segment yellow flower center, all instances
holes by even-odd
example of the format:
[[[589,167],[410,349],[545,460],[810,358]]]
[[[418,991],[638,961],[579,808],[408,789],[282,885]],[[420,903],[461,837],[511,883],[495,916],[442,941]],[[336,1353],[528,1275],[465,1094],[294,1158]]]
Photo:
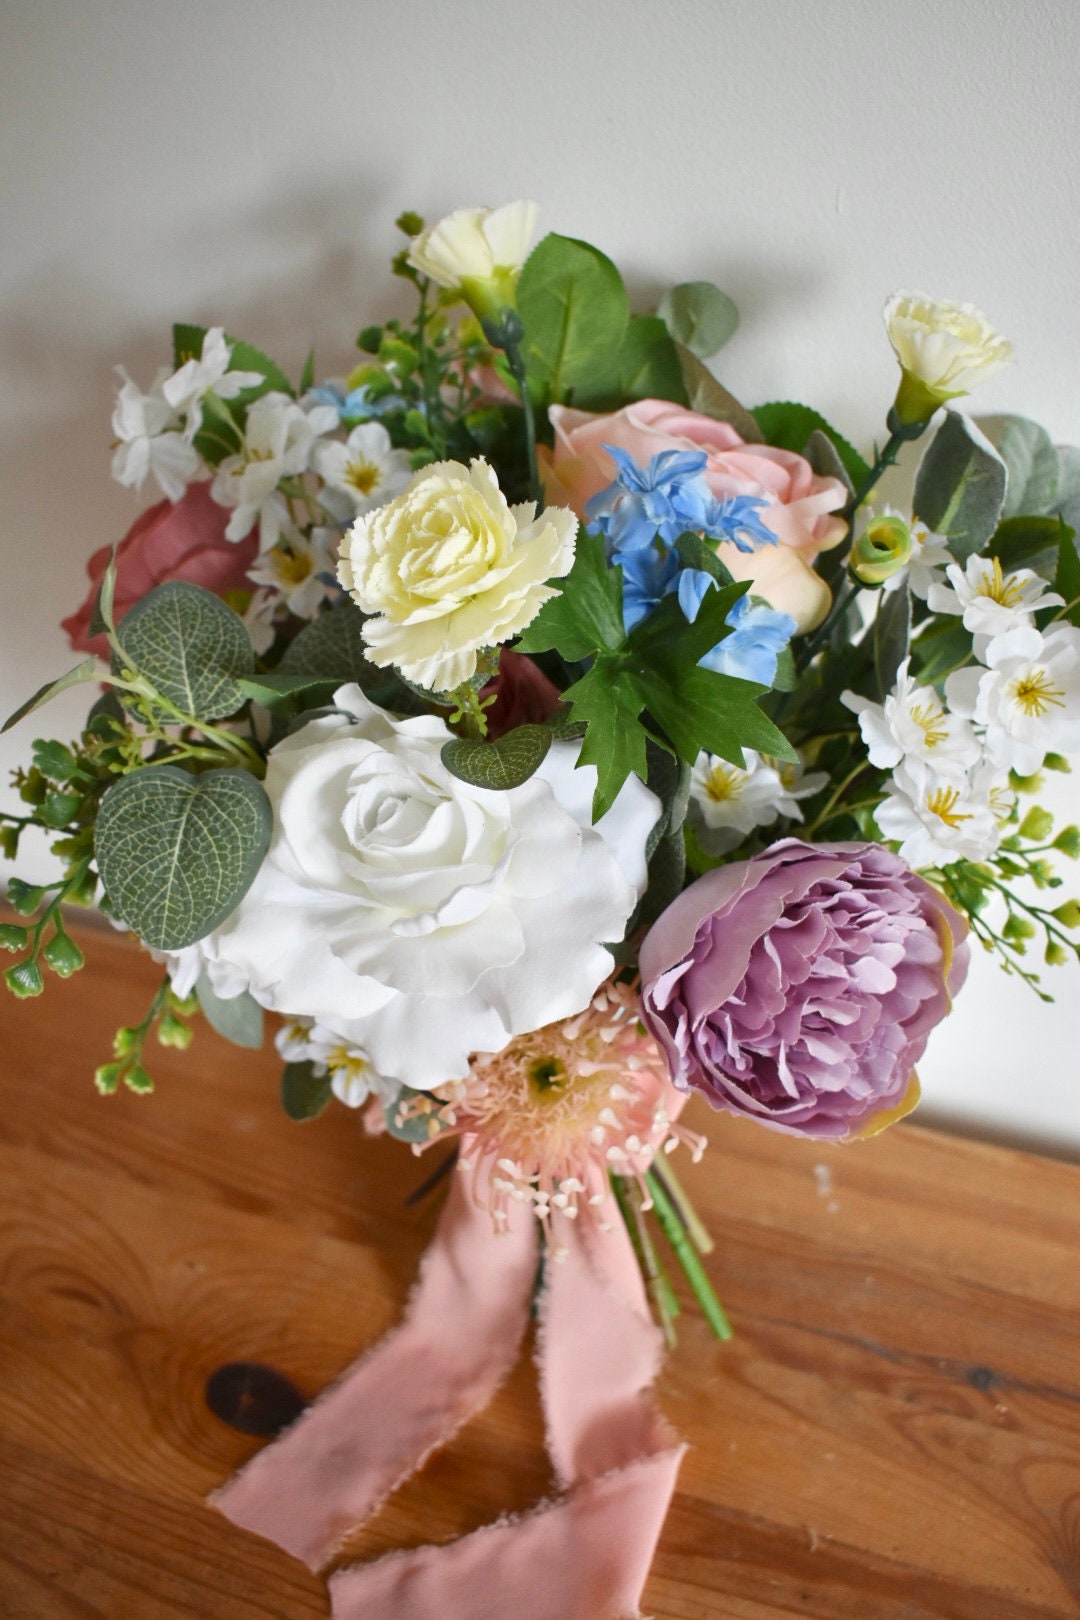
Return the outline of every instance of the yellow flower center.
[[[344,481],[364,497],[369,496],[378,486],[381,480],[381,469],[377,464],[360,456],[347,464],[344,474]]]
[[[958,788],[941,786],[935,789],[927,797],[927,808],[950,828],[956,828],[962,822],[971,818],[971,814],[958,811],[956,807],[959,801],[960,795]]]
[[[343,1075],[350,1080],[365,1077],[370,1070],[370,1064],[362,1057],[340,1044],[331,1050],[325,1057],[327,1068],[333,1076]]]
[[[1005,607],[1014,607],[1022,598],[1022,586],[1015,578],[1005,579],[999,558],[990,559],[990,568],[982,571],[975,595],[987,598]]]
[[[282,548],[275,553],[274,570],[283,585],[291,587],[299,586],[311,575],[313,568],[311,558],[303,553]]]
[[[1050,674],[1045,669],[1035,668],[1012,682],[1009,693],[1014,701],[1028,717],[1040,718],[1053,706],[1064,707],[1064,691],[1053,686]]]
[[[923,730],[926,748],[930,750],[947,740],[947,729],[944,723],[944,712],[930,701],[911,708],[911,719]]]
[[[746,773],[735,767],[719,761],[710,770],[705,782],[705,788],[708,795],[713,801],[720,803],[737,799],[741,794]]]

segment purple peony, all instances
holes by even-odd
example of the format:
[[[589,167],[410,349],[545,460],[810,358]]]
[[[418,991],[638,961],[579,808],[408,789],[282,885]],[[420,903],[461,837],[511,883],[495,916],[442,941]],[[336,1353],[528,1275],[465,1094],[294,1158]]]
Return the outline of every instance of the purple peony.
[[[855,843],[814,846],[786,838],[752,859],[716,868],[693,884],[657,919],[640,953],[643,1018],[666,1054],[676,1086],[701,1092],[713,1106],[753,1118],[777,1130],[820,1139],[869,1135],[911,1110],[919,1096],[913,1068],[967,973],[968,953],[963,919],[931,886],[880,845]]]

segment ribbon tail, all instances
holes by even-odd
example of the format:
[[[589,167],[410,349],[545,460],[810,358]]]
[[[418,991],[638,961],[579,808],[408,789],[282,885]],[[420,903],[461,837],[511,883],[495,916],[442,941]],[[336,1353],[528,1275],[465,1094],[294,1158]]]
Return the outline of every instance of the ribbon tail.
[[[488,1400],[512,1369],[528,1320],[528,1305],[536,1274],[536,1239],[531,1212],[513,1205],[504,1235],[493,1238],[490,1212],[475,1201],[472,1178],[457,1174],[402,1323],[350,1369],[279,1438],[262,1451],[210,1500],[232,1522],[278,1544],[316,1570],[333,1558],[346,1534],[372,1515],[384,1499]]]

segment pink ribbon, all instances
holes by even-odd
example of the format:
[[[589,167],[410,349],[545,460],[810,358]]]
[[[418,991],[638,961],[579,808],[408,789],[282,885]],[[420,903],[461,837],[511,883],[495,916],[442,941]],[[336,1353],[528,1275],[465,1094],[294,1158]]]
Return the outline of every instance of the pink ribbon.
[[[640,1599],[685,1448],[654,1407],[648,1393],[658,1365],[662,1340],[649,1315],[640,1273],[621,1219],[605,1230],[587,1208],[575,1222],[563,1222],[566,1257],[547,1263],[541,1304],[538,1359],[548,1444],[559,1494],[522,1517],[501,1520],[450,1544],[391,1554],[373,1563],[343,1568],[330,1577],[333,1620],[605,1620],[640,1616]],[[489,1212],[474,1198],[472,1179],[457,1174],[402,1323],[346,1372],[284,1435],[266,1448],[211,1500],[231,1521],[277,1543],[316,1570],[332,1560],[344,1539],[490,1399],[513,1367],[526,1326],[537,1263],[536,1222],[529,1208],[513,1204],[505,1233],[494,1235]]]

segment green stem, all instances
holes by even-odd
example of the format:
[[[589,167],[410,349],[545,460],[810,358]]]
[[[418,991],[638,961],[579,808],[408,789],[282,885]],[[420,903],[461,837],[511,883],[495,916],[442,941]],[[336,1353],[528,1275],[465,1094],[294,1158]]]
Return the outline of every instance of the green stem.
[[[654,1167],[657,1175],[663,1183],[690,1238],[699,1254],[707,1255],[714,1251],[714,1241],[698,1215],[675,1170],[669,1156],[656,1157]]]
[[[525,362],[519,342],[506,345],[505,351],[507,362],[520,396],[523,414],[526,453],[529,472],[531,492],[539,507],[543,506],[543,491],[539,476],[537,457],[535,422],[532,405],[528,392]]]
[[[892,432],[873,464],[867,477],[854,493],[843,510],[842,516],[850,523],[858,509],[875,487],[886,470],[896,462],[900,449],[912,437],[912,433],[902,433]]]
[[[644,1177],[655,1206],[658,1220],[666,1238],[682,1268],[707,1321],[717,1338],[726,1341],[732,1337],[732,1328],[697,1254],[691,1244],[663,1185],[654,1171],[650,1169]]]
[[[862,587],[858,582],[848,578],[844,587],[836,596],[825,618],[810,638],[802,652],[797,664],[797,673],[802,674],[812,661],[833,626],[846,611]]]
[[[673,1321],[680,1313],[680,1307],[669,1278],[657,1254],[643,1216],[640,1193],[635,1185],[618,1176],[610,1176],[611,1186],[639,1266],[644,1277],[668,1346],[673,1349],[678,1343]]]
[[[828,821],[848,788],[864,770],[869,769],[869,760],[863,759],[849,773],[834,791],[817,817],[804,830],[800,836],[808,840]]]

